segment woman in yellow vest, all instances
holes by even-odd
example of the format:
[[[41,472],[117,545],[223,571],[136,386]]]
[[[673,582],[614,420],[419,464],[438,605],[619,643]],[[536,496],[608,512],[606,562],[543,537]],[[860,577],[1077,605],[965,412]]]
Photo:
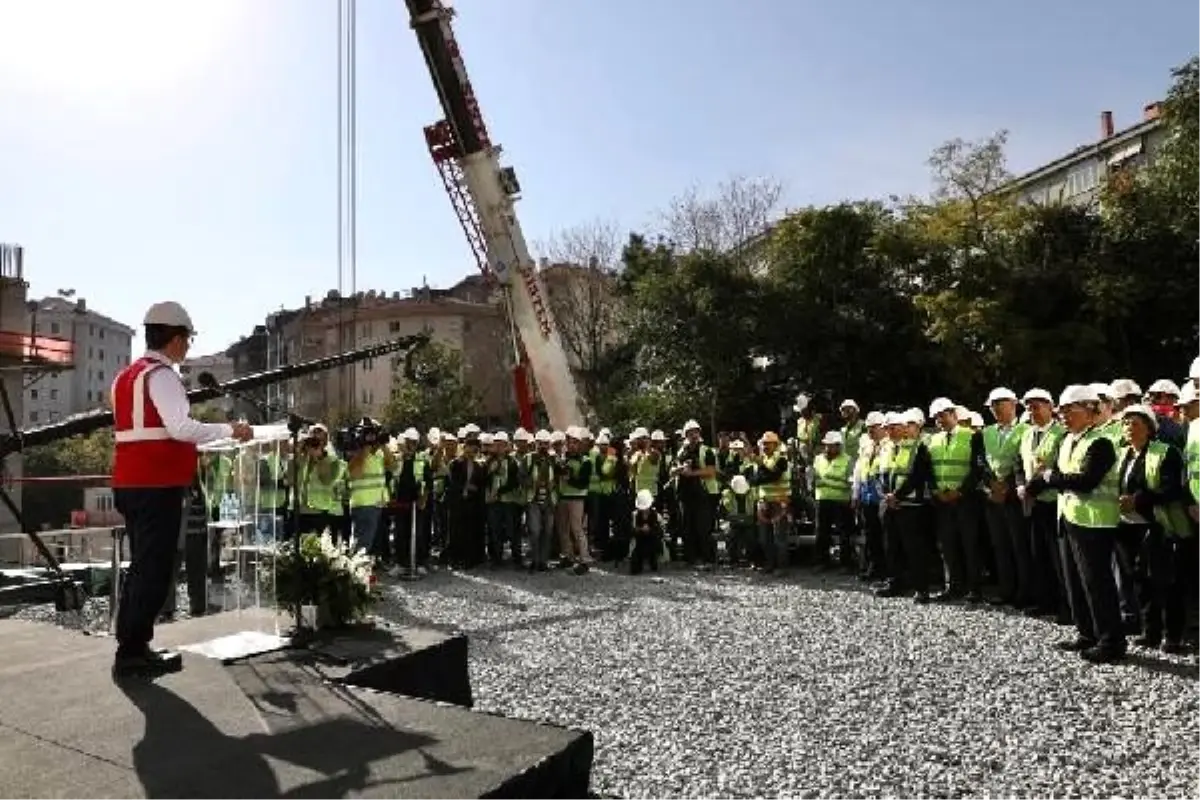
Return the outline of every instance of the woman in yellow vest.
[[[1109,663],[1123,659],[1126,652],[1126,640],[1113,564],[1117,528],[1120,521],[1119,483],[1117,454],[1112,439],[1098,430],[1100,396],[1092,387],[1071,384],[1061,393],[1059,405],[1068,432],[1060,447],[1056,465],[1030,481],[1029,488],[1036,496],[1045,486],[1059,491],[1060,524],[1064,535],[1060,542],[1069,601],[1077,631],[1076,640],[1059,643],[1060,649],[1076,652],[1092,663]]]
[[[1123,409],[1124,438],[1127,443],[1118,468],[1121,516],[1117,541],[1141,578],[1142,634],[1133,644],[1143,647],[1160,647],[1167,653],[1184,653],[1183,636],[1186,624],[1189,581],[1184,580],[1184,573],[1192,572],[1191,564],[1185,561],[1185,551],[1194,539],[1183,505],[1184,459],[1174,446],[1155,438],[1159,423],[1152,408],[1134,404]]]

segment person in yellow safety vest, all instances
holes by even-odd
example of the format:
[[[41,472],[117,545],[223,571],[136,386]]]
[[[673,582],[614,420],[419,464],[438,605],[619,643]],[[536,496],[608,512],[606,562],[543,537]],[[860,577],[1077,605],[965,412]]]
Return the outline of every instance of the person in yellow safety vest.
[[[974,489],[978,485],[983,457],[982,437],[964,425],[959,424],[957,407],[949,398],[941,397],[932,401],[929,412],[940,429],[925,440],[931,458],[933,473],[933,490],[932,503],[934,528],[944,566],[945,590],[933,598],[939,602],[964,598],[971,602],[981,602],[985,555],[980,535]]]
[[[1187,601],[1195,592],[1188,592],[1194,582],[1186,579],[1183,573],[1194,573],[1185,557],[1183,542],[1195,540],[1182,502],[1184,495],[1184,462],[1179,450],[1172,445],[1154,438],[1158,424],[1157,414],[1149,406],[1135,405],[1124,408],[1121,415],[1128,445],[1119,457],[1119,499],[1121,515],[1117,535],[1117,545],[1134,564],[1141,579],[1142,635],[1132,643],[1141,647],[1161,647],[1165,653],[1184,653],[1183,638],[1187,617]]]
[[[410,427],[400,437],[396,454],[396,461],[391,474],[391,496],[394,502],[395,538],[395,561],[390,574],[397,575],[406,570],[420,575],[427,571],[430,555],[430,545],[427,521],[433,476],[426,453],[421,450],[421,435],[417,429]]]
[[[595,440],[595,445],[589,450],[592,466],[588,494],[587,520],[591,545],[602,554],[603,560],[612,560],[610,556],[610,541],[613,519],[613,505],[618,457],[616,449],[612,447],[611,434],[607,429],[601,429]]]
[[[649,491],[652,497],[657,497],[660,489],[659,477],[662,454],[651,446],[649,433],[645,427],[636,427],[630,435],[631,447],[628,457],[630,479],[634,493],[644,490]]]
[[[1113,566],[1116,533],[1120,518],[1118,459],[1113,441],[1096,430],[1101,398],[1092,387],[1075,384],[1065,388],[1059,398],[1059,406],[1068,432],[1060,446],[1056,465],[1030,480],[1029,491],[1036,495],[1045,486],[1059,491],[1064,572],[1077,635],[1075,640],[1059,643],[1060,649],[1077,652],[1087,661],[1105,663],[1123,659],[1126,651],[1126,638]]]
[[[457,439],[454,433],[438,431],[434,434],[437,429],[431,429],[429,436],[430,447],[429,468],[432,475],[431,499],[432,505],[431,524],[431,549],[439,550],[439,564],[446,565],[447,552],[446,548],[448,524],[446,493],[451,463],[456,456],[458,448]]]
[[[722,511],[728,526],[728,532],[726,540],[726,553],[730,566],[736,567],[742,565],[757,535],[756,496],[752,493],[750,484],[744,475],[738,474],[731,478],[729,487],[722,492]]]
[[[654,507],[654,496],[647,490],[643,489],[636,494],[631,523],[631,533],[633,540],[633,547],[630,557],[630,575],[639,575],[647,565],[652,572],[657,572],[661,553],[663,549],[661,523],[658,512]]]
[[[526,496],[526,518],[528,533],[529,571],[546,571],[550,560],[554,530],[554,514],[557,501],[556,487],[557,483],[556,459],[550,449],[551,435],[548,430],[538,430],[534,437],[535,447],[525,456]]]
[[[900,543],[900,535],[896,525],[896,513],[887,507],[885,499],[890,490],[892,477],[892,463],[903,440],[905,428],[902,415],[895,411],[883,414],[884,435],[880,442],[876,477],[879,488],[879,510],[885,550],[882,583],[875,588],[875,595],[881,597],[897,597],[903,585],[903,549]]]
[[[680,450],[678,460],[672,472],[677,481],[677,488],[682,517],[683,560],[693,567],[713,565],[715,558],[715,543],[713,537],[720,491],[716,450],[703,442],[699,422],[690,419],[682,429],[686,442]]]
[[[900,436],[890,457],[888,491],[883,498],[888,516],[893,517],[893,525],[889,532],[895,531],[898,549],[888,548],[892,583],[876,594],[880,596],[897,596],[905,591],[912,591],[914,602],[928,603],[929,559],[932,551],[928,528],[930,495],[933,487],[932,461],[928,448],[920,439],[923,415],[906,412],[896,417],[900,424]]]
[[[1112,380],[1109,389],[1109,396],[1113,399],[1114,409],[1118,412],[1131,405],[1136,405],[1141,403],[1143,393],[1141,388],[1134,380],[1123,378]]]
[[[806,463],[810,462],[814,454],[820,434],[820,421],[815,416],[808,397],[801,394],[793,408],[797,415],[795,441],[796,447],[792,454],[794,458],[802,460]]]
[[[520,511],[524,503],[525,493],[521,481],[522,467],[512,453],[508,434],[502,430],[493,434],[490,455],[486,463],[488,475],[488,487],[485,500],[487,506],[488,524],[487,554],[492,567],[500,567],[504,561],[504,546],[508,545],[511,565],[518,569],[523,568],[522,540],[518,524]]]
[[[986,460],[982,477],[986,488],[985,520],[994,558],[997,595],[988,601],[993,604],[1025,609],[1035,605],[1031,544],[1025,521],[1022,504],[1016,493],[1015,477],[1021,439],[1025,426],[1017,420],[1017,397],[1009,388],[997,387],[990,392],[987,403],[996,422],[984,428],[983,437]]]
[[[1034,587],[1034,605],[1027,613],[1032,616],[1054,615],[1058,624],[1070,624],[1071,618],[1058,542],[1057,492],[1047,489],[1034,496],[1029,490],[1029,481],[1054,463],[1067,429],[1053,417],[1053,397],[1046,390],[1035,388],[1027,391],[1021,399],[1031,417],[1021,437],[1015,476],[1018,496],[1026,512],[1030,532]]]
[[[232,489],[233,462],[226,454],[218,452],[201,452],[199,474],[206,504],[212,521],[216,522],[219,518],[221,502]]]
[[[757,457],[754,477],[751,483],[755,492],[758,539],[757,556],[760,560],[754,565],[766,574],[786,572],[790,562],[790,523],[791,463],[776,433],[768,430],[760,436],[759,445],[762,453]]]
[[[840,431],[843,442],[843,450],[852,463],[857,457],[858,449],[861,437],[866,433],[866,425],[860,417],[860,408],[855,400],[847,398],[840,403],[839,410],[843,423]]]
[[[300,442],[301,449],[298,466],[300,489],[300,514],[297,527],[299,533],[322,533],[332,525],[331,516],[335,506],[341,504],[334,488],[344,469],[342,461],[329,452],[328,429],[319,423],[310,427]]]
[[[854,462],[845,451],[843,436],[839,431],[830,431],[824,435],[821,443],[824,450],[813,459],[814,494],[816,503],[816,535],[814,563],[818,570],[823,571],[831,568],[831,553],[836,531],[840,566],[847,572],[854,570],[855,558],[853,539],[855,534],[851,509]]]
[[[387,450],[381,426],[373,420],[365,419],[360,423],[358,438],[348,456],[348,482],[352,531],[356,546],[370,553],[378,553],[378,537],[383,510],[388,498],[385,472],[394,470],[396,458]]]
[[[555,522],[562,521],[562,526],[558,529],[562,560],[561,566],[574,565],[574,572],[581,575],[589,571],[592,560],[585,530],[585,507],[593,462],[589,455],[586,443],[592,438],[587,429],[571,426],[566,432],[566,451],[558,466],[558,505],[562,512]]]
[[[884,414],[874,410],[866,416],[867,439],[860,448],[854,466],[852,490],[852,511],[856,517],[856,523],[863,536],[863,548],[861,568],[859,578],[864,581],[881,581],[886,574],[886,560],[882,524],[879,505],[884,493],[879,482],[879,465],[886,434]]]
[[[1193,532],[1200,521],[1200,392],[1195,381],[1189,381],[1182,389],[1178,402],[1180,411],[1187,426],[1185,452],[1186,472],[1185,491],[1185,507],[1193,525]],[[1193,364],[1193,370],[1198,365]]]

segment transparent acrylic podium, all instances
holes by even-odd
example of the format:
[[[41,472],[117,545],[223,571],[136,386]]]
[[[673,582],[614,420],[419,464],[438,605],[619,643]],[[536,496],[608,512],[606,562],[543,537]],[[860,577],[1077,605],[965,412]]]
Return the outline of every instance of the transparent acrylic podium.
[[[227,439],[200,446],[201,455],[226,461],[222,468],[228,475],[223,496],[219,498],[219,518],[208,526],[208,573],[206,583],[206,605],[210,614],[236,615],[238,632],[180,648],[226,662],[284,648],[291,642],[282,632],[292,627],[285,611],[277,607],[275,596],[275,554],[285,535],[284,520],[276,515],[276,504],[270,500],[284,496],[277,479],[288,474],[284,449],[291,437],[286,425],[254,426],[254,438],[246,444]]]

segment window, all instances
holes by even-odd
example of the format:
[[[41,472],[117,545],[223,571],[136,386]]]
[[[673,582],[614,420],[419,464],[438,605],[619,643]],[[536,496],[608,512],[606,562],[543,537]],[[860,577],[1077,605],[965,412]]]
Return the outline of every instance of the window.
[[[37,422],[39,415],[37,411],[31,411],[29,414],[29,418],[30,422]]]
[[[363,371],[368,372],[372,371],[374,367],[374,358],[369,358],[361,362]]]
[[[1097,186],[1099,178],[1099,171],[1096,163],[1087,163],[1068,173],[1064,195],[1069,198],[1091,191]]]
[[[60,417],[59,412],[53,410],[49,412],[49,420],[52,422],[58,421]]]
[[[38,399],[39,393],[37,389],[30,389],[30,399],[34,400]]]
[[[58,389],[50,389],[50,400],[58,400]]]
[[[94,350],[93,348],[89,346],[88,353],[88,355],[89,359],[94,357]]]
[[[55,322],[50,322],[50,332],[52,335],[60,333],[60,328],[59,323]]]
[[[98,360],[102,362],[105,360],[105,354],[103,349],[102,349],[98,351]]]
[[[102,340],[105,338],[105,332],[103,328],[101,328],[98,333],[98,338]]]
[[[102,370],[97,373],[98,380],[102,381],[105,380],[105,374]]]
[[[389,333],[395,334],[400,332],[401,326],[399,321],[390,321],[389,324]]]
[[[93,325],[95,324],[89,325],[89,334],[90,336],[94,336],[96,334],[95,325]]]
[[[87,401],[90,402],[93,400],[93,391],[89,389],[86,393]]]

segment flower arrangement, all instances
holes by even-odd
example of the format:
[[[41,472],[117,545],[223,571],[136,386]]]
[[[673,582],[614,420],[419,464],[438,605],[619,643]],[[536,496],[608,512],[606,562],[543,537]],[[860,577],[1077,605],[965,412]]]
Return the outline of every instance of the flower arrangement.
[[[275,600],[293,613],[299,627],[302,622],[301,609],[306,606],[317,606],[317,628],[343,627],[362,620],[373,602],[372,558],[363,550],[346,543],[337,543],[327,531],[321,534],[310,533],[282,544],[276,557],[275,574]]]

